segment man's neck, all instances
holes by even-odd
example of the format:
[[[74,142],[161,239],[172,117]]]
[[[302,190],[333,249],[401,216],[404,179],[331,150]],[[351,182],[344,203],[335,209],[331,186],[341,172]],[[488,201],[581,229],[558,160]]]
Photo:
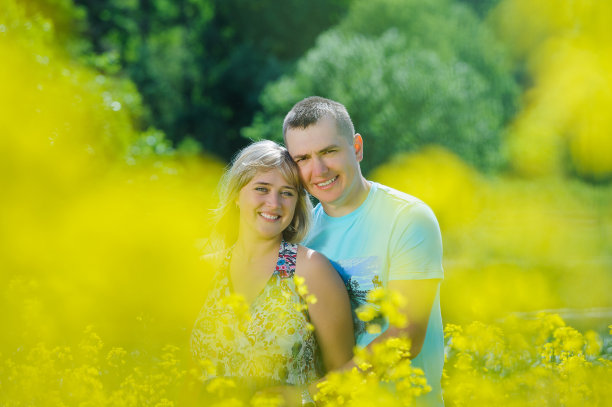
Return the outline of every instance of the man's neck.
[[[356,184],[354,189],[348,197],[343,201],[336,203],[338,204],[330,203],[325,203],[321,202],[323,208],[326,214],[332,217],[341,217],[349,214],[358,208],[366,199],[371,188],[371,183],[361,176],[358,184]]]

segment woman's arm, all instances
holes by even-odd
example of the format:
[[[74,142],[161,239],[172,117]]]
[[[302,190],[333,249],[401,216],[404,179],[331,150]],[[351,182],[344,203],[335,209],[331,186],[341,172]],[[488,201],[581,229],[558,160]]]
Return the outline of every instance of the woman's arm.
[[[352,357],[354,342],[353,322],[348,294],[341,278],[324,255],[300,245],[298,254],[296,274],[304,278],[308,291],[316,297],[316,303],[308,305],[308,309],[311,321],[315,328],[315,335],[322,353],[324,365],[327,371],[339,369],[347,363]]]

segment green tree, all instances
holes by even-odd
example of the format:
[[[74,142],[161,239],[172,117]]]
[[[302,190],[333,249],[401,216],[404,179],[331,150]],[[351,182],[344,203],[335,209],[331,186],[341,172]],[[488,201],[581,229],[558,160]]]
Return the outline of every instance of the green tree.
[[[314,44],[314,40],[319,33],[337,22],[346,10],[349,0],[317,0],[306,2],[295,0],[262,0],[257,2],[241,0],[114,0],[74,0],[87,9],[88,27],[87,35],[91,39],[95,53],[104,59],[117,62],[116,66],[136,83],[150,114],[144,117],[145,124],[160,128],[176,143],[186,138],[198,140],[206,150],[228,159],[247,142],[240,135],[240,129],[251,123],[254,113],[260,108],[259,95],[267,83],[276,79],[293,66],[295,60]]]
[[[467,6],[448,0],[417,1],[379,0],[367,1],[359,0],[354,2],[348,14],[339,25],[320,36],[315,47],[300,60],[294,72],[269,85],[261,96],[263,110],[257,114],[252,125],[242,131],[245,137],[254,139],[267,138],[280,140],[282,118],[294,103],[308,95],[318,95],[338,100],[346,105],[355,123],[356,130],[364,136],[367,153],[362,167],[366,172],[385,161],[395,152],[415,149],[425,144],[438,143],[456,152],[469,162],[485,170],[499,168],[504,162],[501,146],[503,125],[515,114],[519,89],[512,75],[512,66],[506,58],[504,50],[478,18]]]
[[[484,18],[493,8],[499,4],[501,0],[459,0],[459,1],[468,5],[475,10],[478,15]]]

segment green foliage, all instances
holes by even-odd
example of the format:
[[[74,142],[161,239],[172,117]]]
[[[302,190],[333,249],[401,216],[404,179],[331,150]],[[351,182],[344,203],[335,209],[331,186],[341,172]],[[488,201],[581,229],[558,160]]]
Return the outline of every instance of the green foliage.
[[[468,5],[475,10],[478,15],[482,17],[486,16],[495,6],[500,3],[500,0],[459,0],[459,1]]]
[[[266,84],[280,76],[311,46],[319,33],[337,21],[346,9],[349,0],[281,1],[268,0],[255,2],[242,0],[148,0],[134,1],[112,0],[101,2],[97,0],[75,0],[87,10],[88,27],[87,36],[91,39],[98,66],[104,69],[104,64],[114,72],[120,71],[130,77],[136,84],[148,109],[142,127],[153,126],[162,129],[175,144],[185,138],[190,138],[201,143],[204,149],[228,159],[247,142],[238,134],[241,128],[251,123],[254,112],[260,108],[259,95]]]
[[[88,156],[99,159],[120,156],[126,153],[130,146],[139,136],[133,125],[142,113],[141,98],[132,82],[124,78],[111,76],[89,69],[78,56],[84,50],[82,41],[78,39],[78,25],[85,15],[69,1],[44,0],[23,5],[11,0],[4,0],[0,17],[0,52],[6,59],[0,72],[3,95],[0,105],[3,115],[0,121],[0,127],[7,136],[6,145],[15,148],[13,158],[17,157],[17,148],[23,151],[38,143],[43,151],[52,155],[50,148],[63,151],[73,148]],[[93,132],[91,128],[96,128],[100,133]]]
[[[44,19],[53,26],[54,38],[55,41],[65,46],[67,50],[75,55],[87,47],[87,41],[78,37],[76,34],[83,30],[85,23],[86,14],[83,9],[75,6],[72,0],[38,0],[32,1],[22,2],[21,9],[25,16],[36,19]],[[10,8],[8,3],[0,8]]]
[[[256,115],[253,125],[243,130],[243,136],[254,139],[269,138],[280,140],[282,118],[295,102],[310,95],[320,95],[340,101],[347,106],[358,132],[364,136],[366,153],[362,168],[367,171],[385,161],[395,152],[416,149],[423,145],[437,143],[445,146],[481,169],[489,170],[503,166],[501,147],[501,130],[516,111],[518,88],[501,46],[493,40],[489,31],[468,7],[445,0],[423,1],[376,0],[371,2],[356,1],[346,17],[337,27],[320,36],[315,47],[299,61],[294,74],[286,76],[268,86],[262,96],[263,111]]]

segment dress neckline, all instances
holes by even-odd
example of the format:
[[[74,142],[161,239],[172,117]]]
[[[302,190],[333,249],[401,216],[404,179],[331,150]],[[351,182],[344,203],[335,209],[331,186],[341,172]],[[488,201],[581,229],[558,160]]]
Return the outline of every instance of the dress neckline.
[[[250,303],[245,300],[249,306],[249,310],[252,310],[259,301],[262,296],[267,290],[269,286],[275,277],[282,279],[293,277],[296,265],[297,249],[298,245],[281,240],[279,249],[275,269],[267,280],[258,294],[253,299]],[[228,249],[228,250],[224,260],[223,268],[228,282],[228,287],[230,294],[236,294],[229,268],[234,246]]]

